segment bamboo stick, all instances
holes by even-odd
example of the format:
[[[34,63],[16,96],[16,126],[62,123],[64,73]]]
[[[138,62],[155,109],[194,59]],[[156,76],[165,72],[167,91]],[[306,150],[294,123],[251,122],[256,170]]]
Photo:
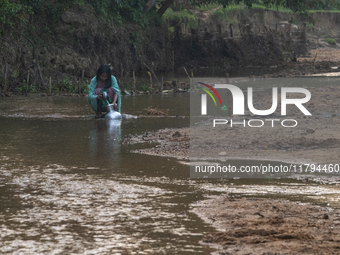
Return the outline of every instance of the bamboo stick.
[[[51,91],[52,87],[51,76],[49,78],[49,94],[51,95],[52,94]]]
[[[83,87],[84,81],[84,76],[85,70],[82,70],[81,86],[82,85]],[[80,83],[78,84],[79,94],[81,94],[81,88]]]
[[[37,62],[37,68],[38,66],[39,75],[43,86],[46,90],[46,87],[44,83],[42,73],[40,67],[40,66]]]
[[[150,75],[150,93],[152,93],[152,86],[153,88],[152,79],[152,75]]]
[[[191,78],[188,73],[185,67],[183,67],[185,71],[185,72],[187,75],[191,83]]]
[[[175,74],[174,75],[175,65],[175,56],[174,51],[173,49],[172,55],[173,63],[172,62],[172,67],[173,77]]]
[[[183,67],[185,72],[187,75],[189,79],[190,85],[190,89],[192,86],[192,79],[189,75],[185,67]],[[192,75],[193,77],[193,74]]]
[[[28,94],[28,87],[30,75],[29,76],[29,71],[28,69],[27,77],[26,90],[26,95],[25,96],[29,95]]]
[[[121,62],[120,66],[121,70],[121,90],[124,91],[124,84],[123,69],[123,65]]]
[[[159,83],[158,78],[157,77],[151,68],[143,62],[143,63],[150,71],[154,76],[157,81],[158,85]]]
[[[7,92],[7,78],[8,68],[8,64],[6,60],[5,62],[5,69],[4,84],[4,93],[6,96]]]

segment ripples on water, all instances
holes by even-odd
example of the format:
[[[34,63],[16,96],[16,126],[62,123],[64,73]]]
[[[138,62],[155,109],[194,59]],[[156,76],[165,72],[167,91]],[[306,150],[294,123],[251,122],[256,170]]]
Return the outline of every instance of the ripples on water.
[[[19,112],[14,106],[19,106],[27,120],[19,118],[0,118],[0,253],[19,254],[209,254],[213,250],[198,243],[205,232],[214,230],[190,211],[191,204],[210,195],[236,193],[283,197],[330,203],[335,207],[339,206],[338,195],[338,186],[321,186],[301,183],[296,181],[260,180],[253,180],[249,182],[226,180],[197,180],[189,179],[189,167],[178,164],[177,160],[129,153],[134,147],[121,145],[121,141],[124,136],[130,134],[137,134],[166,127],[181,127],[189,125],[187,118],[143,118],[123,121],[120,128],[103,121],[96,121],[90,117],[91,111],[82,111],[81,107],[88,106],[85,98],[70,101],[62,99],[45,99],[37,113],[31,110],[30,101],[11,99],[7,102],[0,102],[2,116],[10,116]],[[126,98],[126,104],[123,109],[129,114],[140,115],[147,106],[169,109],[172,115],[188,116],[189,110],[188,95],[156,97],[148,96]],[[74,115],[67,120],[54,118],[55,114],[68,115],[71,111]],[[43,114],[46,118],[42,120],[35,120],[34,116]]]
[[[198,181],[187,179],[176,179],[165,176],[154,177],[142,176],[130,176],[115,174],[105,176],[93,174],[93,171],[99,171],[96,167],[80,168],[68,168],[55,164],[42,167],[36,166],[25,166],[24,162],[4,156],[0,158],[2,163],[0,168],[1,210],[1,216],[0,220],[1,230],[0,252],[28,254],[38,253],[61,254],[209,254],[210,248],[200,246],[198,242],[202,237],[202,233],[210,229],[189,211],[190,203],[203,198],[201,195],[235,193],[260,195],[277,194],[284,196],[294,196],[298,199],[306,195],[320,200],[339,193],[334,187],[320,187],[316,185],[309,186],[299,183],[282,184],[276,183],[246,185],[241,183],[235,184],[228,181],[216,182]]]
[[[171,254],[202,253],[204,249],[198,244],[201,234],[194,225],[198,221],[193,217],[187,217],[184,213],[180,214],[178,210],[178,202],[185,193],[176,193],[168,189],[155,187],[155,181],[147,180],[152,186],[138,184],[136,180],[124,178],[104,178],[93,175],[69,173],[70,169],[57,165],[50,165],[43,168],[36,167],[22,168],[12,168],[10,159],[4,158],[6,163],[1,165],[1,176],[2,202],[5,197],[12,197],[2,206],[1,229],[1,253],[12,252],[27,254],[39,253],[58,254],[72,253],[83,254]],[[189,241],[194,235],[196,242]]]

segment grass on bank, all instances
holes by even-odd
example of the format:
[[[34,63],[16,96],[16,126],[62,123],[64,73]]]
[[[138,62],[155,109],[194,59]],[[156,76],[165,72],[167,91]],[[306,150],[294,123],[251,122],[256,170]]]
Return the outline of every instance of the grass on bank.
[[[334,46],[335,44],[336,46],[336,42],[337,43],[335,39],[331,38],[326,38],[325,41],[326,42],[329,44]]]
[[[242,12],[246,12],[250,9],[246,5],[242,4],[237,4],[239,5],[234,4],[226,6],[226,8],[223,8],[222,5],[214,4],[206,4],[208,5],[203,5],[199,7],[194,7],[190,9],[179,9],[177,12],[170,8],[167,10],[163,16],[164,20],[176,21],[181,23],[185,23],[188,29],[192,28],[194,29],[198,27],[198,16],[194,13],[198,11],[202,12],[206,12],[211,11],[211,14],[220,19],[226,21],[230,21],[228,15],[233,11],[238,10]],[[259,4],[253,4],[251,9],[258,9],[276,11],[280,12],[293,13],[293,11],[282,6],[273,6],[267,7],[263,5]],[[325,12],[336,13],[340,13],[340,10],[310,10],[309,13]]]
[[[211,11],[211,14],[217,18],[221,18],[223,20],[228,20],[228,15],[230,12],[238,10],[242,12],[246,12],[249,8],[243,4],[236,5],[234,4],[228,6],[224,9],[221,5],[215,4],[210,4],[206,5],[203,5],[199,7],[195,7],[191,9],[180,9],[175,11],[171,8],[167,9],[163,16],[163,20],[168,20],[186,24],[187,29],[194,29],[198,28],[198,16],[195,12],[199,11],[202,12],[206,12]],[[291,11],[282,7],[268,8],[262,5],[257,4],[253,4],[253,9],[264,9],[283,12],[291,12]]]

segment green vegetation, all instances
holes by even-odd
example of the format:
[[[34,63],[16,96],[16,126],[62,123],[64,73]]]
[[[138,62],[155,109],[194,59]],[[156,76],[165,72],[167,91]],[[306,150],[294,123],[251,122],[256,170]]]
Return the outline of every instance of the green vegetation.
[[[339,12],[340,0],[327,1],[323,0],[301,0],[297,1],[287,0],[151,0],[60,0],[56,1],[48,0],[0,0],[0,35],[3,35],[2,49],[6,58],[14,52],[19,52],[23,49],[28,53],[27,60],[36,59],[43,71],[53,72],[52,64],[60,68],[53,58],[55,47],[69,47],[74,51],[75,55],[97,50],[108,46],[114,49],[109,53],[123,63],[114,62],[112,66],[117,71],[123,65],[123,70],[130,71],[129,68],[138,68],[150,60],[156,62],[163,58],[167,60],[157,62],[157,67],[165,69],[169,68],[169,58],[163,57],[172,53],[172,36],[168,37],[162,30],[154,27],[160,26],[165,27],[165,19],[171,20],[169,34],[175,31],[175,27],[180,23],[186,23],[186,29],[196,29],[201,12],[209,11],[212,15],[212,23],[214,19],[232,24],[236,19],[236,13],[246,17],[250,8],[271,10],[285,12],[309,13],[317,10]],[[8,77],[10,86],[3,86],[21,93],[26,90],[26,85],[20,83],[26,76],[21,66],[17,71],[11,69]],[[55,83],[53,87],[54,91],[78,93],[79,85],[66,78]],[[32,93],[43,88],[35,83],[40,79],[34,78],[35,87],[29,86],[28,91]],[[79,86],[81,91],[88,92],[88,84]],[[335,39],[328,38],[324,40],[332,45],[336,44]],[[39,77],[37,69],[33,68],[31,77]],[[142,85],[139,89],[145,91],[149,90],[149,85]],[[77,22],[83,23],[83,30],[77,30]],[[89,23],[93,20],[100,25],[91,27]],[[123,29],[117,29],[117,24],[124,25]],[[131,88],[131,84],[125,84],[127,89]],[[307,27],[312,27],[313,23],[308,23]],[[157,42],[150,38],[159,38]],[[116,47],[111,47],[114,43]]]
[[[64,91],[67,92],[74,93],[78,92],[78,86],[73,85],[71,80],[64,78],[66,79],[64,79],[60,81],[59,82],[58,86],[59,90],[58,92]]]
[[[196,10],[203,11],[209,11],[223,6],[219,5],[220,4],[205,4],[207,5],[203,5],[195,7]]]
[[[336,10],[335,9],[331,10],[309,10],[309,13],[323,12],[332,13],[340,13],[340,10]]]
[[[291,12],[293,11],[281,5],[273,6],[268,6],[268,7],[264,5],[258,4],[254,4],[253,3],[252,8],[257,9],[262,9],[275,11],[284,12]]]
[[[82,93],[85,94],[89,94],[90,84],[83,84],[81,87]]]
[[[4,26],[11,27],[15,24],[16,21],[27,21],[28,15],[32,14],[31,7],[24,4],[18,3],[13,3],[8,1],[10,0],[0,0],[0,36],[4,27]]]
[[[78,93],[79,91],[79,87],[82,93],[87,94],[89,93],[89,84],[82,84],[79,86],[79,81],[77,81],[74,85],[73,82],[70,80],[65,78],[60,82],[59,82],[57,90],[58,93],[62,91],[61,90],[68,93]]]
[[[34,86],[31,84],[27,86],[26,83],[25,79],[24,82],[22,85],[16,87],[16,91],[20,93],[21,94],[27,93],[26,92],[26,85],[27,87],[27,91],[28,93],[32,93],[33,94],[38,92],[38,89]]]
[[[197,28],[198,26],[197,16],[195,12],[199,11],[203,12],[212,11],[211,14],[220,20],[231,21],[230,13],[231,12],[237,10],[245,13],[249,8],[260,9],[291,13],[296,12],[308,15],[309,13],[323,11],[340,12],[338,9],[340,6],[340,0],[328,2],[329,1],[301,1],[299,5],[296,1],[267,0],[258,0],[230,1],[226,0],[204,1],[197,2],[193,0],[189,1],[182,1],[183,3],[178,3],[165,11],[163,18],[166,19],[179,22],[186,23],[187,28]],[[190,1],[190,5],[186,4]]]
[[[182,9],[178,11],[174,12],[170,7],[165,13],[163,16],[164,19],[167,19],[179,22],[185,22],[187,26],[187,28],[197,28],[198,26],[198,19],[197,15],[193,14],[190,10],[186,9]]]
[[[16,91],[20,93],[21,94],[23,94],[26,90],[26,86],[25,82],[27,81],[24,80],[22,84],[17,86],[16,89]]]
[[[325,40],[328,44],[332,45],[336,45],[336,40],[332,38],[326,38]]]
[[[193,27],[197,26],[197,18],[189,9],[194,8],[199,11],[207,11],[215,9],[221,6],[224,13],[234,9],[251,8],[249,7],[281,11],[289,11],[306,14],[310,11],[320,10],[339,11],[340,4],[340,0],[327,1],[325,0],[303,0],[297,1],[275,0],[180,0],[176,1],[172,0],[94,0],[62,0],[58,1],[46,0],[18,0],[13,3],[8,0],[0,0],[0,26],[6,25],[11,27],[17,20],[22,20],[27,21],[29,15],[33,15],[36,20],[44,20],[48,21],[46,30],[52,33],[50,27],[59,22],[63,11],[69,8],[74,7],[82,9],[87,8],[94,10],[96,14],[109,22],[120,24],[128,22],[137,24],[144,28],[149,24],[160,24],[156,13],[168,19],[181,21],[185,20],[189,27]]]
[[[12,3],[8,0],[0,0],[0,26],[7,25],[12,26],[17,20],[26,20],[29,15],[33,15],[36,20],[44,20],[48,21],[47,25],[52,26],[60,21],[60,18],[64,10],[73,7],[81,9],[88,8],[94,10],[97,15],[110,22],[121,24],[124,22],[130,22],[138,24],[143,27],[151,21],[149,18],[155,16],[155,11],[145,12],[144,10],[145,0],[117,0],[113,1],[107,0],[65,0],[53,1],[49,0],[45,1],[41,0],[17,0],[16,3]]]
[[[124,89],[125,89],[129,91],[131,91],[133,88],[133,84],[131,82],[128,82],[124,83],[124,87],[123,85]]]
[[[145,84],[141,84],[143,85],[140,85],[139,89],[140,91],[144,91],[145,92],[149,90],[149,85]]]
[[[237,10],[245,11],[249,8],[270,10],[284,12],[293,12],[307,15],[312,12],[323,11],[340,12],[340,0],[327,1],[325,0],[304,0],[296,1],[274,0],[200,0],[202,1],[190,0],[187,1],[183,0],[173,6],[177,8],[168,9],[164,14],[164,17],[170,20],[185,21],[189,27],[195,27],[195,16],[191,10],[206,11],[214,10],[212,15],[221,16],[228,14],[230,11]],[[183,5],[182,10],[179,6]],[[161,3],[165,1],[157,1]],[[184,8],[186,8],[184,12]]]

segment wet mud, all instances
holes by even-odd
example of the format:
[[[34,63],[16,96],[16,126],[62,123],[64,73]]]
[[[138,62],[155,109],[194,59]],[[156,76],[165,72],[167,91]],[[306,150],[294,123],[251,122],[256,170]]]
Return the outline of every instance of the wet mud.
[[[235,116],[223,117],[229,120],[233,119],[239,121],[254,119],[265,121],[265,119],[276,119],[276,127],[272,128],[271,122],[267,123],[261,129],[242,125],[222,125],[212,128],[213,118],[207,118],[198,125],[190,128],[172,129],[165,129],[154,132],[150,132],[135,136],[129,136],[125,138],[125,143],[157,143],[157,147],[133,151],[140,153],[180,158],[187,158],[190,150],[190,141],[189,137],[194,138],[195,154],[193,159],[216,159],[222,161],[232,159],[249,159],[277,161],[302,164],[306,163],[335,164],[340,164],[340,132],[339,134],[340,118],[339,111],[340,87],[320,87],[308,89],[312,95],[312,99],[304,105],[311,111],[312,116],[304,116],[298,108],[288,108],[286,117],[280,116],[281,106],[270,116],[255,116],[248,111],[243,118]],[[257,93],[253,106],[257,109],[268,109],[272,104],[272,93]],[[298,124],[294,129],[282,127],[280,123],[285,119],[295,119]],[[292,93],[291,98],[301,97]]]
[[[164,129],[154,132],[146,132],[142,135],[134,136],[130,135],[125,137],[123,144],[129,144],[146,143],[155,144],[157,145],[151,148],[146,148],[133,150],[130,152],[136,153],[140,153],[144,154],[160,156],[173,157],[180,159],[184,159],[188,160],[190,155],[190,128],[182,128],[180,129]]]
[[[220,249],[213,254],[283,254],[339,254],[340,242],[339,233],[340,235],[340,210],[284,200],[264,198],[243,197],[237,196],[221,196],[213,199],[197,202],[192,210],[205,220],[205,222],[212,224],[218,231],[205,234],[202,240],[203,244],[214,245]]]

